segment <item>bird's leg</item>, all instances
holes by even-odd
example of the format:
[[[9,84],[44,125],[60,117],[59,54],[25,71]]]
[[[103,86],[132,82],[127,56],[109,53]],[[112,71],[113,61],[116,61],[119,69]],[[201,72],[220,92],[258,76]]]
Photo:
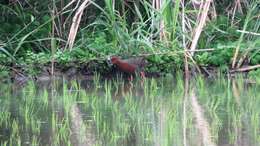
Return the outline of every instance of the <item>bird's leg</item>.
[[[127,79],[131,82],[133,81],[133,75],[129,75],[131,76]]]
[[[140,73],[141,79],[141,86],[143,86],[144,81],[146,77],[145,78],[145,74],[142,70]]]
[[[141,78],[144,79],[146,78],[145,75],[144,71],[141,71],[140,74]]]

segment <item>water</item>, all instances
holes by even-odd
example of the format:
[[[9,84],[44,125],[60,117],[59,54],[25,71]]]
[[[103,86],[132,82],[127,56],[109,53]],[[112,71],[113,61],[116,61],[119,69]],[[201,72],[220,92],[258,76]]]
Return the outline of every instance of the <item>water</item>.
[[[125,145],[130,146],[169,146],[167,145],[179,146],[260,146],[260,113],[260,107],[259,83],[249,83],[242,78],[231,80],[225,78],[211,79],[205,79],[201,77],[194,78],[186,85],[181,77],[171,78],[148,79],[145,81],[136,80],[131,83],[123,81],[119,79],[100,81],[99,77],[95,77],[94,80],[75,80],[71,81],[61,80],[57,80],[42,82],[29,82],[23,85],[19,85],[10,83],[0,83],[0,140],[1,146],[8,145],[54,145],[65,146],[69,145],[80,146],[100,145],[119,146]]]

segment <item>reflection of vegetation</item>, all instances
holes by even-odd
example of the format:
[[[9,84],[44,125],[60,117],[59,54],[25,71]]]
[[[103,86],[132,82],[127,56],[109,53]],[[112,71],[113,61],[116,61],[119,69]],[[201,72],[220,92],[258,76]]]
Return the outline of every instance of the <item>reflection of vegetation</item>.
[[[100,76],[96,75],[94,86],[91,92],[89,91],[90,87],[84,90],[84,84],[80,85],[75,81],[68,83],[53,82],[50,86],[39,88],[35,83],[29,83],[19,91],[13,92],[13,87],[7,84],[1,84],[0,94],[1,98],[0,125],[0,141],[1,145],[24,145],[25,143],[45,145],[73,145],[81,140],[83,141],[98,145],[183,145],[182,130],[182,111],[183,93],[184,89],[182,80],[178,77],[174,82],[172,78],[164,78],[156,80],[145,80],[141,86],[138,79],[132,84],[122,83],[120,79],[113,81],[98,82]],[[245,143],[259,144],[259,116],[260,112],[258,107],[260,103],[257,92],[259,83],[247,86],[242,78],[238,78],[235,82],[227,81],[223,78],[205,81],[201,76],[190,81],[195,88],[195,93],[197,97],[197,101],[209,125],[209,129],[214,142],[218,143],[218,140],[228,140],[230,144],[240,142],[242,136],[247,136]],[[200,143],[199,135],[201,131],[197,129],[190,98],[187,96],[186,123],[187,143]],[[172,83],[176,83],[176,87],[172,88]],[[80,140],[79,136],[85,136]],[[76,127],[80,125],[85,128]],[[77,138],[70,138],[73,136]]]
[[[0,7],[1,11],[0,24],[0,63],[9,66],[16,64],[30,74],[36,74],[40,70],[41,66],[49,65],[52,59],[61,66],[74,62],[88,62],[92,60],[103,60],[111,55],[117,55],[126,58],[131,56],[149,54],[148,60],[152,63],[145,69],[149,71],[172,72],[183,67],[183,48],[188,48],[191,42],[201,13],[199,10],[199,2],[188,1],[182,6],[182,0],[171,1],[169,0],[155,2],[161,4],[157,5],[144,0],[136,1],[127,1],[97,0],[88,6],[81,18],[79,30],[75,30],[77,35],[74,46],[71,50],[66,49],[67,40],[73,18],[81,3],[66,6],[71,2],[66,0],[56,1],[45,1],[40,3],[37,0],[17,1],[6,0],[1,2]],[[207,22],[201,34],[196,48],[203,49],[213,48],[213,51],[204,51],[195,53],[194,60],[190,62],[205,66],[214,66],[224,68],[230,67],[234,57],[237,69],[243,65],[254,65],[260,63],[259,44],[259,9],[257,6],[257,1],[249,1],[245,2],[225,0],[220,0],[211,5],[207,18]],[[187,45],[183,46],[183,39],[185,35]],[[105,69],[105,64],[100,63],[101,69]],[[185,23],[181,23],[184,15]],[[1,65],[0,72],[2,72]]]
[[[249,78],[256,81],[258,83],[260,83],[260,77],[259,79],[260,75],[260,69],[256,69],[258,70],[252,71],[249,73]]]

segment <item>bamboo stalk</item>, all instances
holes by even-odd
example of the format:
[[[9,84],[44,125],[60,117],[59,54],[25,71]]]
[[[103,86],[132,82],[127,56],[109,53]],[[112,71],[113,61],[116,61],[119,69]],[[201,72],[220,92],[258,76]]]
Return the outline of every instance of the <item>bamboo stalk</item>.
[[[80,6],[77,11],[73,18],[72,23],[69,34],[68,39],[68,43],[67,41],[66,47],[68,46],[70,50],[71,50],[74,44],[76,36],[79,26],[82,16],[84,10],[89,2],[89,0],[85,0]]]
[[[199,20],[198,25],[195,29],[195,35],[194,35],[190,49],[192,52],[191,51],[191,56],[195,55],[194,54],[194,52],[196,49],[197,44],[201,33],[206,22],[206,20],[208,13],[210,5],[212,1],[213,0],[206,0],[205,5],[204,3],[202,14],[200,16],[200,20],[199,18],[198,22]]]

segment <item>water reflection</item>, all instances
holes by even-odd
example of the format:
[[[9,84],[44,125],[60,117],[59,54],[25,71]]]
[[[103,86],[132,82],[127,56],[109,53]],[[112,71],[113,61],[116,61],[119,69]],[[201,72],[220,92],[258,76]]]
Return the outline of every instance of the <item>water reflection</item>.
[[[165,145],[202,146],[224,146],[228,145],[233,146],[257,146],[259,142],[259,111],[260,99],[257,93],[259,86],[255,84],[248,85],[243,79],[230,80],[225,78],[211,79],[211,80],[200,77],[191,79],[186,83],[181,77],[169,78],[148,79],[143,82],[136,80],[129,82],[120,79],[106,80],[101,81],[100,77],[94,77],[94,79],[88,80],[71,80],[63,79],[40,82],[29,82],[20,86],[13,84],[1,84],[0,94],[1,98],[0,139],[1,145],[73,145],[77,146],[96,145],[148,145],[161,146]]]

